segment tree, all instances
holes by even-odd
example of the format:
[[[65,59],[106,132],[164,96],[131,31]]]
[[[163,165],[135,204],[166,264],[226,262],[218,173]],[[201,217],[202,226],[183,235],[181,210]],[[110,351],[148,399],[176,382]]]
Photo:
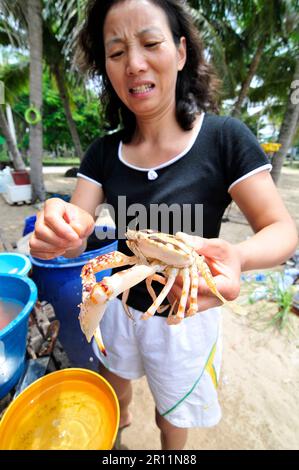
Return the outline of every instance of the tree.
[[[43,48],[42,23],[42,5],[41,0],[27,0],[27,15],[28,37],[30,56],[30,105],[34,107],[40,114],[42,110],[42,80],[43,58],[42,52]],[[32,199],[34,203],[36,200],[45,201],[45,191],[42,168],[43,142],[43,138],[42,119],[38,123],[30,125],[30,145],[29,143],[30,157],[31,180],[32,188]]]
[[[270,46],[275,43],[277,47],[284,43],[284,49],[291,49],[288,42],[290,31],[296,28],[298,21],[296,10],[298,11],[298,0],[221,0],[214,2],[207,0],[189,0],[189,4],[206,19],[206,24],[201,24],[199,29],[208,39],[208,44],[211,54],[211,58],[219,76],[223,78],[224,91],[223,98],[234,99],[234,104],[230,114],[239,116],[251,90],[253,78],[259,75],[259,70],[267,53],[269,57]],[[210,37],[206,33],[208,24],[211,32],[213,28],[213,33]],[[218,44],[218,55],[214,45]],[[222,50],[219,46],[220,40],[222,44]]]
[[[17,41],[26,47],[27,38],[26,31],[28,32],[28,41],[30,56],[30,71],[29,75],[30,83],[30,105],[34,107],[37,112],[41,114],[42,108],[42,0],[0,0],[1,13],[5,18],[10,30],[12,30],[12,24],[16,32],[15,37],[11,39],[11,42]],[[43,179],[42,164],[42,154],[43,150],[42,135],[42,122],[41,119],[38,123],[30,125],[30,161],[32,192],[32,201],[34,202],[38,200],[45,201],[45,191]]]
[[[20,73],[15,80],[14,67],[8,63],[0,69],[0,81],[4,84],[5,94],[5,101],[8,105],[0,105],[0,128],[6,140],[8,150],[12,158],[14,168],[17,170],[21,170],[25,169],[25,164],[19,150],[16,142],[12,133],[5,114],[5,108],[11,104],[13,98],[12,97],[10,91],[7,86],[8,82],[10,85],[10,90],[12,87],[16,93],[23,87],[24,74],[23,73],[23,65],[20,69]],[[12,34],[11,30],[9,34],[3,23],[3,19],[0,19],[0,39],[2,45],[10,45],[10,38]]]
[[[291,146],[299,124],[299,93],[295,91],[291,88],[283,120],[281,126],[278,141],[281,145],[280,149],[274,156],[272,164],[273,166],[271,174],[274,181],[277,185],[280,175],[282,166],[285,158],[290,147]],[[299,82],[299,59],[297,58],[296,66],[292,83],[298,88]]]
[[[76,154],[81,161],[83,158],[83,153],[77,127],[72,115],[67,81],[67,77],[65,69],[65,58],[62,52],[62,44],[57,39],[51,29],[51,23],[44,21],[44,57],[51,73],[54,75],[64,109],[68,126],[73,142]]]
[[[25,169],[25,165],[17,146],[12,135],[7,122],[4,110],[4,106],[0,104],[0,127],[3,134],[6,140],[7,146],[13,160],[13,165],[16,170],[23,170]]]
[[[14,104],[14,97],[24,89],[24,85],[28,82],[28,64],[24,61],[20,61],[17,66],[14,64],[7,64],[2,66],[0,70],[0,80],[4,83],[5,93],[5,100],[8,105],[0,105],[0,127],[7,143],[7,146],[13,161],[13,165],[16,170],[21,170],[25,169],[25,164],[19,151],[13,135],[9,126],[5,113],[5,107]]]
[[[244,46],[248,52],[247,57],[247,64],[245,63],[245,67],[246,73],[241,83],[241,88],[232,112],[232,116],[236,116],[240,115],[242,106],[248,94],[253,79],[257,72],[267,44],[271,43],[276,34],[281,36],[285,34],[283,20],[287,12],[287,4],[286,0],[243,0],[236,2],[236,12],[239,16],[238,24],[242,30],[241,34],[244,40]]]

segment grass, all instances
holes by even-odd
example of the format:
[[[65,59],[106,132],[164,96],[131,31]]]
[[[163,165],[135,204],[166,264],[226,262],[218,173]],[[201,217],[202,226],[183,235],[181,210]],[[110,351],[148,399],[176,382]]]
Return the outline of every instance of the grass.
[[[57,158],[53,159],[43,159],[43,165],[46,166],[77,166],[77,168],[80,164],[80,160],[77,158],[71,158],[73,159],[65,158]]]
[[[244,281],[244,289],[247,299],[247,304],[252,306],[248,315],[248,319],[252,326],[259,331],[273,328],[280,333],[285,333],[292,336],[294,335],[294,324],[297,319],[292,312],[292,304],[294,295],[296,288],[294,285],[287,286],[284,282],[284,272],[272,272],[266,275],[265,281],[261,282]],[[255,300],[255,296],[258,288],[265,296],[259,300]]]
[[[80,162],[79,158],[66,158],[58,157],[56,158],[44,158],[43,161],[43,165],[46,166],[79,166]],[[11,163],[6,154],[0,153],[0,163],[6,164],[8,165]],[[29,166],[29,162],[25,160],[25,164]]]

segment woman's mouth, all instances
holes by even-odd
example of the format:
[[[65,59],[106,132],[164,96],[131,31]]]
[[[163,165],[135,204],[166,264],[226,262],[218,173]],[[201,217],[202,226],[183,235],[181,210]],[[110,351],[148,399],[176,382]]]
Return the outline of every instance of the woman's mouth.
[[[129,89],[129,92],[134,95],[137,95],[149,93],[155,86],[156,85],[150,84],[142,84],[144,85],[137,86]]]

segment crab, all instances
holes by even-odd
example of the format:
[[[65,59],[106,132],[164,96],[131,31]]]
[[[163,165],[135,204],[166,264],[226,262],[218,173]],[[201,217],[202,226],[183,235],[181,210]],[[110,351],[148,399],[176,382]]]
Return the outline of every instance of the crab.
[[[162,312],[170,306],[161,306],[171,289],[177,276],[181,275],[183,282],[182,293],[176,313],[174,311],[177,301],[172,305],[167,319],[168,325],[177,325],[186,317],[194,315],[198,312],[197,298],[199,282],[198,273],[202,276],[213,294],[219,298],[223,304],[227,301],[218,291],[213,277],[210,270],[203,257],[181,239],[179,234],[171,235],[147,229],[138,231],[129,229],[126,234],[127,239],[126,243],[134,255],[128,256],[118,251],[114,251],[95,258],[87,263],[83,268],[81,273],[82,283],[82,302],[79,306],[80,310],[79,319],[81,328],[89,343],[93,335],[102,353],[106,355],[99,324],[105,312],[108,302],[122,293],[122,302],[125,311],[129,317],[133,318],[129,308],[126,303],[128,298],[130,288],[142,281],[146,280],[147,289],[153,301],[151,305],[141,318],[146,320],[154,316],[155,312]],[[118,272],[97,282],[95,274],[103,270],[132,265],[128,269]],[[157,281],[164,285],[158,297],[152,287],[152,281]],[[190,300],[189,307],[187,310],[187,301],[190,293]]]

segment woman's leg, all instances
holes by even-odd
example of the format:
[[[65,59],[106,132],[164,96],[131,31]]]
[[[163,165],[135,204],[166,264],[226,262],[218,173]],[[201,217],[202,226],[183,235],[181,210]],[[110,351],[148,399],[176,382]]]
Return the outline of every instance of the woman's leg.
[[[182,450],[186,444],[188,429],[186,428],[179,428],[173,425],[160,415],[156,408],[156,423],[161,432],[160,436],[161,442],[161,450]]]
[[[119,401],[120,409],[120,422],[119,427],[120,429],[131,424],[132,417],[129,409],[129,405],[132,399],[132,388],[131,381],[120,377],[116,375],[108,370],[101,364],[99,369],[99,373],[111,384],[115,391]]]

